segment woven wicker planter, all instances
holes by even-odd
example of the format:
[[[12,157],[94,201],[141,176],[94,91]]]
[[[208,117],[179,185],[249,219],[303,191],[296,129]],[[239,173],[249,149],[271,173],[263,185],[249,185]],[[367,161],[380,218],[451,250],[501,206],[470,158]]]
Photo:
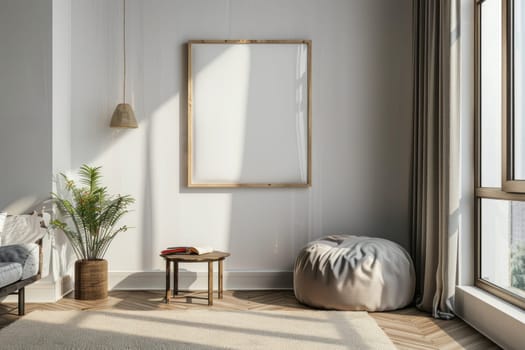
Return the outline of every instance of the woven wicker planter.
[[[108,264],[106,260],[100,259],[94,260],[77,260],[75,263],[75,299],[86,300],[106,299],[108,295]]]

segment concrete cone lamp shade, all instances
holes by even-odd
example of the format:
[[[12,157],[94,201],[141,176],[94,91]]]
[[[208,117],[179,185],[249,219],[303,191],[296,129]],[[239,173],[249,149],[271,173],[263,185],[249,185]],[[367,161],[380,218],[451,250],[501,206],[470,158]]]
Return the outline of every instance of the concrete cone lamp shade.
[[[117,106],[112,116],[110,127],[123,128],[138,128],[138,124],[134,114],[133,110],[129,104],[125,103],[121,103],[117,105]]]

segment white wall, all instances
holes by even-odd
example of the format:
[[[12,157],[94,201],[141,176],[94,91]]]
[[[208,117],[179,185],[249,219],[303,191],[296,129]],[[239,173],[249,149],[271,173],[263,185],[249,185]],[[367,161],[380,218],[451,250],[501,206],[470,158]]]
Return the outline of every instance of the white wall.
[[[131,194],[137,199],[134,211],[126,217],[125,224],[136,227],[117,238],[107,256],[112,271],[151,271],[164,269],[158,252],[166,246],[176,244],[207,244],[233,253],[224,266],[229,273],[291,271],[296,252],[309,240],[331,233],[344,233],[385,237],[408,247],[411,122],[411,4],[409,0],[398,1],[240,0],[128,1],[128,95],[139,121],[139,128],[134,130],[115,130],[108,127],[112,111],[122,97],[122,45],[121,1],[79,0],[71,4],[71,166],[75,170],[83,163],[103,166],[105,182],[113,192]],[[311,39],[313,44],[313,186],[309,189],[189,189],[185,187],[186,159],[186,99],[185,42],[191,39]],[[187,270],[200,271],[206,266],[190,265]]]
[[[0,183],[0,211],[5,210],[11,213],[23,213],[41,200],[48,197],[51,190],[52,167],[51,169],[51,84],[52,0],[1,0],[0,5]]]
[[[68,89],[60,89],[56,77],[68,74],[63,60],[58,59],[56,47],[64,35],[63,25],[57,25],[60,17],[66,22],[70,20],[70,14],[58,16],[59,12],[55,12],[57,0],[0,0],[0,211],[4,210],[11,214],[27,213],[34,208],[40,209],[42,200],[49,198],[53,188],[52,175],[66,163],[54,164],[59,160],[68,157],[70,127],[67,126],[71,110],[68,99],[58,93]],[[66,254],[68,250],[63,236],[45,236],[44,245],[45,262],[51,261],[44,269],[51,269],[50,275],[27,288],[27,299],[31,301],[54,301],[61,297],[69,288],[67,281],[61,278],[68,273]],[[63,58],[70,54],[70,47],[62,52]],[[62,78],[63,85],[69,83],[71,78]],[[62,132],[57,134],[55,126],[62,127]],[[61,113],[57,113],[58,104],[62,104]],[[6,301],[13,301],[17,297],[6,297]],[[56,115],[60,115],[59,122],[55,122]],[[66,0],[60,0],[63,4],[67,4]],[[47,210],[51,209],[47,203]]]
[[[53,81],[52,88],[53,133],[52,142],[52,154],[53,152],[52,166],[54,175],[70,168],[71,156],[71,76],[71,0],[53,0],[53,25],[52,23],[53,37],[52,48],[53,52],[52,67],[52,77]]]
[[[474,172],[473,168],[474,150],[474,138],[473,129],[475,113],[474,108],[474,4],[471,0],[461,0],[460,37],[459,35],[460,51],[460,138],[459,156],[461,167],[461,178],[459,183],[461,196],[460,204],[458,210],[460,233],[459,237],[458,276],[458,285],[472,284],[474,280],[474,218]]]

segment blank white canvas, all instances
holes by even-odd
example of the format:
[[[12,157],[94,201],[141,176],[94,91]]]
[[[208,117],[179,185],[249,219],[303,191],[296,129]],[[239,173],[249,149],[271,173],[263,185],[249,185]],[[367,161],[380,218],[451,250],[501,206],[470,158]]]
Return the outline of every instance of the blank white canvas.
[[[267,184],[284,183],[307,184],[308,138],[308,56],[306,44],[227,44],[193,43],[191,47],[191,60],[193,88],[192,95],[192,131],[192,184]]]

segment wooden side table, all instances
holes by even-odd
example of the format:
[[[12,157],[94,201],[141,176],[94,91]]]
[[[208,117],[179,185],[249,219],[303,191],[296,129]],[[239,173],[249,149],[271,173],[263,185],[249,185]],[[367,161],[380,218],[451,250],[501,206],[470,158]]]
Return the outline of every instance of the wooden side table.
[[[223,299],[223,262],[226,257],[230,256],[230,253],[217,251],[214,251],[210,253],[199,255],[173,254],[171,255],[160,255],[166,260],[166,280],[165,303],[169,303],[171,298],[178,294],[178,281],[179,263],[183,263],[208,262],[208,305],[213,305],[213,262],[217,261],[219,269],[218,274],[218,298]],[[170,294],[171,286],[171,265],[173,262],[173,277],[174,283],[173,290]]]

